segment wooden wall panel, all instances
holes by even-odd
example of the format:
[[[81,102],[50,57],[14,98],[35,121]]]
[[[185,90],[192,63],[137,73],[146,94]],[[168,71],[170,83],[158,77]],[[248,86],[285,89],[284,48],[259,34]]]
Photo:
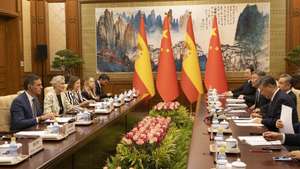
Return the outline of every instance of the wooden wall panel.
[[[289,51],[298,45],[300,45],[300,7],[300,1],[298,0],[291,0],[289,1],[288,2],[288,12],[287,10],[288,16],[288,30],[287,35],[288,33],[287,43],[287,47]]]
[[[21,39],[22,32],[21,25],[22,21],[21,16],[21,0],[13,0],[9,1],[1,1],[0,4],[0,76],[1,74],[0,83],[0,95],[3,95],[15,93],[20,90],[22,74],[23,73],[23,69],[20,64],[23,59],[22,52]]]
[[[71,49],[76,52],[79,53],[80,51],[80,42],[79,44],[80,39],[79,24],[79,9],[77,0],[66,0],[66,24],[67,42],[67,48]]]
[[[7,54],[7,72],[9,76],[8,77],[6,82],[9,93],[15,93],[19,91],[21,82],[20,79],[21,76],[20,71],[21,67],[20,65],[20,61],[23,60],[23,56],[20,55],[20,47],[21,49],[20,42],[21,38],[20,34],[21,28],[20,30],[20,25],[19,18],[15,18],[10,20],[7,22],[8,29],[7,30],[7,40],[6,42],[7,46],[6,46],[8,50],[7,51],[6,56]]]
[[[287,1],[288,10],[287,13],[287,52],[291,51],[295,47],[300,45],[300,1],[298,0],[291,0]],[[294,65],[290,63],[287,63],[287,72],[292,74],[299,70],[299,68]]]
[[[19,4],[18,0],[1,0],[0,3],[0,13],[3,15],[14,16],[18,15],[18,4],[19,6],[18,2]]]

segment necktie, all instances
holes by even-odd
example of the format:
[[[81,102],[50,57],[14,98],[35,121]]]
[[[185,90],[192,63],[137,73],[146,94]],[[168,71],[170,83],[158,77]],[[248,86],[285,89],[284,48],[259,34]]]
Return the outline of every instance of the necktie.
[[[32,111],[34,119],[36,117],[37,117],[38,106],[39,104],[38,100],[35,96],[32,100]]]

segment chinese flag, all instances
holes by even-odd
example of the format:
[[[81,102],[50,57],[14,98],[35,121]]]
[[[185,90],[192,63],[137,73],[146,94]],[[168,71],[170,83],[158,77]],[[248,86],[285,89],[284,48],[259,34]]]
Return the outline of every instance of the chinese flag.
[[[197,52],[196,48],[194,35],[191,15],[190,15],[187,22],[187,28],[185,38],[186,53],[183,59],[182,65],[181,82],[181,87],[185,95],[188,99],[190,103],[196,102],[200,94],[203,94],[203,88],[201,74]]]
[[[177,79],[176,74],[176,70],[173,53],[171,39],[169,25],[170,25],[168,16],[165,16],[163,25],[163,29],[161,43],[161,47],[158,66],[157,77],[156,83],[158,92],[163,100],[166,102],[172,101],[176,99],[179,95]]]
[[[135,71],[133,77],[133,87],[138,90],[142,98],[148,97],[147,98],[153,97],[155,94],[155,90],[153,76],[152,72],[150,56],[148,48],[146,34],[144,24],[145,26],[144,19],[144,15],[141,15],[139,32],[137,36],[137,42],[138,54],[135,61]]]
[[[222,93],[227,91],[228,89],[227,81],[225,71],[222,54],[220,41],[218,28],[216,15],[215,17],[214,15],[213,21],[213,25],[211,34],[210,45],[209,43],[208,59],[206,64],[205,79],[205,85],[207,89],[212,88],[213,88],[217,89],[218,93]]]

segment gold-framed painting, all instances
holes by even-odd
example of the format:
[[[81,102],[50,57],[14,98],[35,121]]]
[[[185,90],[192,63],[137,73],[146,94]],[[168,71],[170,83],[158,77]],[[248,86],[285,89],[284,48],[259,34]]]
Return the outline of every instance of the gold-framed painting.
[[[121,13],[125,12],[130,13],[134,16],[142,9],[149,9],[142,12],[148,17],[153,9],[162,11],[156,13],[156,18],[169,11],[174,8],[181,8],[182,14],[190,9],[192,13],[194,27],[194,31],[197,32],[198,28],[205,29],[204,33],[196,35],[196,41],[208,41],[210,32],[210,19],[207,18],[206,26],[203,19],[198,20],[197,11],[203,11],[199,8],[207,9],[204,16],[210,18],[212,11],[217,10],[221,40],[225,42],[223,45],[225,53],[225,65],[228,76],[238,77],[242,77],[243,71],[247,64],[256,64],[259,69],[272,73],[283,72],[286,66],[283,63],[276,67],[273,67],[275,59],[285,57],[285,49],[274,48],[274,45],[279,46],[284,46],[285,42],[277,40],[285,38],[284,34],[285,30],[283,25],[280,30],[276,30],[277,34],[274,34],[270,26],[282,21],[278,19],[285,19],[285,6],[285,2],[274,1],[259,1],[251,0],[247,1],[235,0],[231,1],[219,0],[212,3],[206,0],[199,1],[155,1],[151,2],[147,1],[131,2],[98,2],[81,3],[80,7],[81,11],[82,50],[84,58],[87,58],[83,71],[84,75],[93,75],[97,73],[104,72],[120,77],[123,75],[131,75],[133,68],[133,60],[129,62],[130,59],[123,56],[124,62],[127,67],[123,68],[116,66],[118,68],[107,68],[109,64],[103,62],[101,67],[101,56],[97,55],[104,48],[97,44],[97,23],[105,11],[113,13],[114,23],[118,20],[117,13]],[[265,20],[259,24],[264,26],[261,41],[262,46],[258,53],[256,49],[251,50],[253,56],[257,52],[259,57],[255,57],[249,58],[250,53],[248,50],[248,56],[241,56],[245,59],[237,59],[230,57],[233,51],[233,54],[245,52],[234,42],[237,38],[236,33],[237,28],[234,28],[235,32],[231,33],[231,40],[225,41],[225,37],[229,34],[221,28],[226,26],[226,12],[235,7],[235,15],[234,24],[238,24],[241,13],[245,10],[256,8],[257,14],[262,16],[260,20]],[[206,51],[209,43],[202,42],[200,46],[205,56]],[[159,34],[154,38],[158,40],[151,45],[160,46]],[[174,42],[178,38],[175,35],[171,34],[173,40],[173,46],[177,44],[180,40]],[[179,11],[177,15],[174,9],[172,10],[176,24],[176,17],[181,16]],[[281,14],[271,17],[275,10]],[[147,32],[149,41],[151,44],[151,33]],[[200,63],[203,71],[205,68],[200,58]],[[152,56],[153,61],[158,57]],[[195,9],[188,8],[194,6]],[[106,39],[103,35],[101,38]],[[129,55],[132,57],[133,52]]]

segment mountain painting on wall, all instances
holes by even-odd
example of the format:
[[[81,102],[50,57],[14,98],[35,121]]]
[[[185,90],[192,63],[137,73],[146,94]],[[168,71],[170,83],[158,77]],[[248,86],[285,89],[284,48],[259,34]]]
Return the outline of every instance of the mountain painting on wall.
[[[252,64],[261,70],[269,71],[270,41],[270,3],[238,3],[240,4],[196,5],[159,6],[116,7],[112,8],[96,8],[95,12],[96,18],[96,36],[97,72],[133,72],[134,68],[134,61],[137,54],[137,43],[136,39],[141,14],[144,14],[147,35],[153,70],[156,71],[157,67],[160,48],[160,42],[162,34],[162,25],[163,19],[166,13],[170,16],[171,24],[171,36],[177,71],[181,71],[181,66],[182,58],[185,52],[184,36],[186,29],[186,24],[189,13],[191,12],[192,16],[198,55],[201,68],[204,72],[207,58],[212,19],[214,14],[217,16],[222,46],[222,53],[226,71],[244,71],[247,65]]]

